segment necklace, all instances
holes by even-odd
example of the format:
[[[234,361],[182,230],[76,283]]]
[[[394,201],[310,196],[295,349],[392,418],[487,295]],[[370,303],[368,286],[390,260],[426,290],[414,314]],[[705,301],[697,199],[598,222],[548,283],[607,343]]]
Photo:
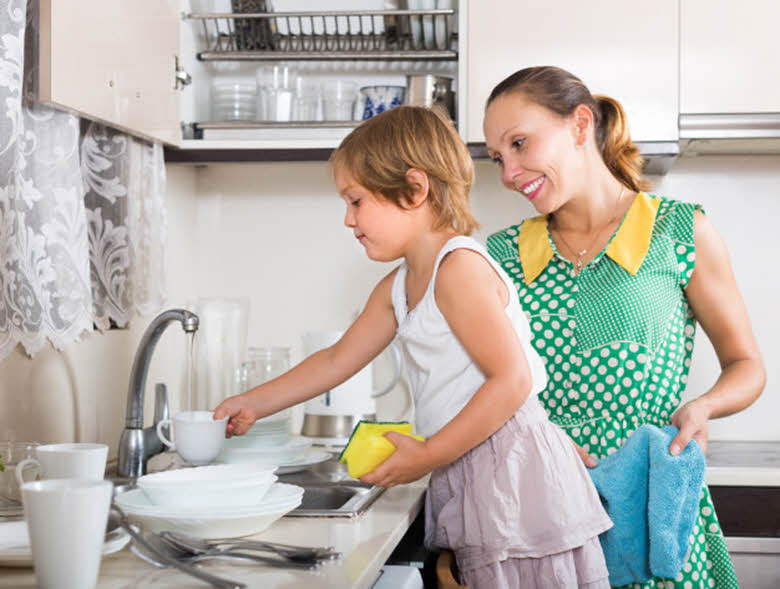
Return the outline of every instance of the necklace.
[[[592,248],[596,243],[601,233],[615,221],[618,216],[617,212],[623,195],[625,191],[625,187],[623,186],[616,202],[614,213],[611,219],[595,233],[593,239],[586,248],[579,251],[575,250],[567,241],[557,226],[554,228],[559,238],[569,251],[569,252],[575,256],[574,265],[578,275],[583,266],[583,258]],[[553,222],[555,219],[553,216]]]

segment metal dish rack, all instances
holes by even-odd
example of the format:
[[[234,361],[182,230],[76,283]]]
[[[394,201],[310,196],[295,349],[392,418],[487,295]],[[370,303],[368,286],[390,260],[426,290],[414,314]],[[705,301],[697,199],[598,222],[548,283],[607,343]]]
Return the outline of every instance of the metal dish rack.
[[[454,31],[455,9],[432,10],[334,11],[323,12],[205,13],[187,15],[187,18],[202,22],[206,49],[198,53],[198,59],[205,61],[333,60],[428,61],[457,61],[457,36]]]

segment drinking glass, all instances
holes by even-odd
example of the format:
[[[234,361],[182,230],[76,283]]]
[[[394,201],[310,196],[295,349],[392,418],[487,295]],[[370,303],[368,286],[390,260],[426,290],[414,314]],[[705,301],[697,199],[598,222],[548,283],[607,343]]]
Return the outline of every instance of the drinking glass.
[[[245,391],[271,380],[290,369],[290,349],[285,347],[250,347],[248,353],[248,360],[242,364],[240,375],[241,390]],[[288,408],[274,414],[261,418],[257,423],[290,419],[292,411]]]
[[[354,120],[354,112],[357,95],[357,84],[351,82],[340,80],[333,80],[323,83],[323,116],[324,120],[333,121],[349,121]]]

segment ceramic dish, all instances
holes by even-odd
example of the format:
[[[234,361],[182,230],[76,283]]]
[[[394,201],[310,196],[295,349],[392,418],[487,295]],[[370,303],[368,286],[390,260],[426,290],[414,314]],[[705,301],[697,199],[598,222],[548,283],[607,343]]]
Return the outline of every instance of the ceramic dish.
[[[281,475],[299,472],[328,460],[332,457],[332,453],[318,449],[310,448],[305,451],[303,456],[293,461],[279,465],[276,472]]]
[[[277,468],[275,472],[280,475],[289,474],[302,471],[312,466],[326,461],[331,458],[332,453],[319,449],[313,448],[309,448],[304,451],[302,455],[294,459],[278,463]],[[245,464],[255,462],[263,464],[268,460],[263,456],[259,456],[244,452],[240,453],[227,453],[223,452],[218,461],[225,464]]]
[[[299,487],[292,485],[274,483],[264,497],[258,498],[252,505],[213,507],[209,505],[193,506],[162,506],[151,503],[144,493],[137,489],[126,492],[116,496],[115,501],[122,509],[129,513],[134,513],[163,516],[186,517],[206,515],[210,516],[231,516],[238,513],[242,515],[260,513],[271,510],[292,500],[299,492]]]
[[[250,439],[242,439],[243,435],[227,439],[218,461],[227,464],[252,463],[262,463],[276,465],[293,461],[303,456],[305,452],[311,445],[311,440],[299,437],[293,437],[281,445],[268,445],[256,444]]]
[[[233,465],[223,464],[173,470],[144,475],[138,479],[137,485],[152,504],[177,508],[182,507],[211,508],[256,505],[263,497],[277,477],[273,474],[275,469],[273,465],[254,464],[250,465]]]
[[[13,567],[33,567],[33,562],[27,525],[27,521],[0,522],[0,566]],[[103,555],[112,554],[122,549],[130,540],[129,534],[121,528],[116,528],[106,534],[103,550]]]
[[[155,532],[168,530],[211,539],[241,537],[262,532],[277,520],[300,505],[302,500],[303,489],[293,485],[275,483],[267,494],[268,501],[265,509],[243,508],[236,508],[232,514],[214,514],[210,513],[179,515],[142,513],[137,511],[139,496],[132,497],[133,501],[123,504],[119,501],[134,491],[118,495],[116,500],[126,512],[130,520],[139,523],[146,531]],[[140,498],[144,497],[137,489]]]

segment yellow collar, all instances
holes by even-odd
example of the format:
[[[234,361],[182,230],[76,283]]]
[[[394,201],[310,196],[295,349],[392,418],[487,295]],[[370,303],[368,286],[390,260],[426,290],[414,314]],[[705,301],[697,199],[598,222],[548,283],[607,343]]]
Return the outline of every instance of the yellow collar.
[[[643,193],[638,193],[617,232],[604,253],[632,275],[636,274],[649,250],[652,231],[660,200]],[[548,235],[547,215],[524,220],[518,238],[518,250],[526,284],[533,282],[545,268],[554,254]]]

